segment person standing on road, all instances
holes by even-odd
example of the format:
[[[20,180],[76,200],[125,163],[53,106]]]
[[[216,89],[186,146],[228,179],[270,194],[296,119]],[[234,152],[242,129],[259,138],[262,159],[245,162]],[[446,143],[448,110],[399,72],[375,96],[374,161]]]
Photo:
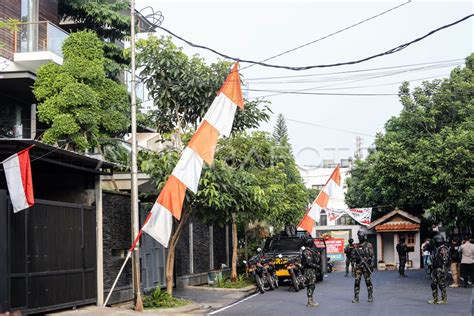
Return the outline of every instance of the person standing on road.
[[[469,287],[469,278],[474,283],[474,246],[473,241],[468,238],[470,237],[464,237],[464,243],[460,247],[462,257],[461,262],[461,272],[463,277],[464,287]]]
[[[423,265],[426,275],[430,275],[431,266],[432,262],[430,247],[430,239],[428,238],[427,237],[421,247],[421,249],[423,257]]]
[[[437,235],[433,237],[436,247],[433,256],[433,261],[431,275],[431,287],[432,291],[433,299],[428,301],[429,304],[447,304],[447,294],[446,290],[447,286],[446,281],[447,270],[447,266],[449,261],[449,251],[448,247],[444,244],[444,237],[441,235]],[[438,300],[438,289],[441,290],[441,301]]]
[[[346,258],[345,265],[346,263],[345,272],[345,277],[348,277],[349,270],[349,266],[351,266],[351,272],[353,277],[354,275],[354,268],[352,262],[351,256],[353,248],[354,248],[353,243],[353,239],[351,238],[348,240],[349,244],[345,247],[344,252],[346,256]]]
[[[307,284],[307,307],[318,307],[320,303],[314,302],[313,297],[315,288],[316,278],[316,270],[320,268],[321,258],[318,252],[314,248],[314,242],[312,238],[308,236],[305,241],[306,246],[302,253],[302,259],[301,261],[304,268],[304,272]]]
[[[406,277],[405,272],[405,268],[407,261],[409,249],[405,243],[405,238],[402,237],[396,247],[397,252],[399,257],[399,275],[403,277]]]
[[[371,243],[367,241],[366,233],[362,231],[358,231],[357,236],[358,234],[359,244],[354,246],[351,257],[354,262],[355,272],[354,296],[353,303],[358,303],[359,301],[360,284],[362,275],[364,276],[365,282],[367,287],[368,295],[368,302],[373,302],[373,286],[371,281],[372,267],[375,261],[373,247]]]
[[[459,245],[458,240],[456,237],[451,240],[451,244],[449,249],[449,253],[451,260],[451,271],[453,282],[449,287],[454,288],[455,288],[459,287],[460,283],[460,272],[461,254]]]

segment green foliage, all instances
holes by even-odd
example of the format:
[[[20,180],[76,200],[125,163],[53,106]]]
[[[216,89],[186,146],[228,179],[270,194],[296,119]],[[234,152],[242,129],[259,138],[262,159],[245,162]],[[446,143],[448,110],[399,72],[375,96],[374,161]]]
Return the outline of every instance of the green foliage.
[[[250,286],[254,284],[249,278],[247,278],[245,274],[239,274],[237,278],[236,282],[231,282],[231,280],[230,279],[223,276],[219,276],[216,280],[216,287],[221,288],[235,288],[239,289],[240,288],[244,288]]]
[[[177,130],[190,131],[194,130],[202,119],[228,74],[232,63],[221,61],[207,66],[203,58],[196,55],[189,57],[167,37],[150,37],[146,40],[140,40],[137,44],[137,65],[142,69],[140,74],[145,80],[145,84],[155,104],[157,110],[150,112],[147,119],[147,125],[154,127],[161,133],[173,132]],[[260,122],[269,120],[267,102],[263,100],[254,100],[245,104],[245,111],[237,111],[233,131],[242,131],[246,129],[258,127]]]
[[[287,146],[289,143],[288,129],[287,128],[283,114],[279,114],[277,120],[277,122],[275,126],[272,134],[275,141],[279,144],[283,146]]]
[[[72,32],[75,31],[91,30],[97,33],[102,40],[107,40],[103,47],[104,64],[106,71],[107,77],[112,79],[117,80],[124,68],[128,65],[130,61],[123,53],[123,49],[114,42],[124,40],[130,33],[129,0],[119,0],[115,1],[101,0],[59,0],[59,14],[62,19],[69,19],[74,21],[74,29],[68,30]]]
[[[49,144],[55,144],[62,140],[72,141],[72,145],[79,151],[85,151],[91,148],[98,146],[100,138],[108,138],[122,135],[127,129],[129,125],[129,102],[127,90],[124,86],[105,77],[102,43],[94,32],[77,32],[70,35],[63,45],[64,59],[63,66],[49,63],[39,68],[33,91],[38,101],[38,119],[50,126],[42,136],[42,140]]]
[[[223,140],[219,143],[217,157],[225,161],[235,170],[241,170],[253,176],[256,182],[256,186],[263,190],[263,195],[266,202],[260,207],[265,207],[258,212],[254,210],[254,219],[265,220],[277,229],[281,229],[287,224],[295,224],[303,214],[307,201],[308,195],[298,171],[290,146],[279,146],[268,133],[260,132],[254,132],[250,134],[240,133],[231,138]]]
[[[165,291],[162,291],[160,287],[157,287],[151,294],[144,297],[143,302],[143,306],[146,308],[167,308],[178,307],[186,305],[191,302],[186,300],[175,298],[169,294]]]
[[[349,206],[356,207],[379,205],[388,205],[429,217],[436,223],[441,222],[449,227],[467,228],[474,217],[474,191],[472,187],[474,155],[474,72],[474,53],[466,61],[466,66],[452,71],[449,79],[424,82],[411,92],[407,82],[400,87],[400,98],[403,108],[399,116],[391,118],[385,125],[385,134],[378,134],[375,142],[376,148],[370,152],[367,160],[357,162],[348,181],[349,188],[346,199]]]
[[[13,32],[18,30],[18,26],[19,22],[18,20],[9,18],[10,19],[4,20],[0,20],[0,30],[3,29],[5,29]],[[4,47],[5,44],[1,42],[0,43],[0,48]]]

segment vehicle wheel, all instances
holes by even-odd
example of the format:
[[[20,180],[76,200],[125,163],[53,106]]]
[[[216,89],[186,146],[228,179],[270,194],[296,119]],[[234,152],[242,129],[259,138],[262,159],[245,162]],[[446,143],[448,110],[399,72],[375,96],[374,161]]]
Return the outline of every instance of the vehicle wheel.
[[[299,283],[297,278],[294,272],[292,272],[291,275],[292,285],[295,291],[298,292],[299,290]]]
[[[261,294],[265,293],[264,292],[264,287],[262,278],[258,275],[255,275],[255,278],[257,287]]]

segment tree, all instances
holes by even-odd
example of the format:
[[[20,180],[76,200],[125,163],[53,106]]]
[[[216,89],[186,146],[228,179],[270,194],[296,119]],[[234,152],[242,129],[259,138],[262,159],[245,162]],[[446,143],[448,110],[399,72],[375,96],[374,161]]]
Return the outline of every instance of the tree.
[[[231,64],[223,61],[207,65],[202,58],[197,55],[190,57],[172,42],[170,37],[157,38],[152,36],[145,40],[138,41],[137,65],[141,70],[140,74],[144,79],[145,85],[156,108],[147,115],[147,125],[155,127],[160,134],[179,132],[179,134],[195,130],[198,124],[202,119],[228,74]],[[233,132],[257,127],[261,122],[269,119],[267,102],[260,99],[245,102],[245,111],[237,111],[233,128]]]
[[[119,79],[121,73],[130,62],[129,58],[123,54],[123,47],[116,43],[123,40],[130,34],[129,0],[119,0],[115,1],[103,0],[85,1],[87,0],[60,0],[58,8],[60,18],[66,20],[71,20],[75,23],[70,26],[67,24],[62,28],[69,28],[69,32],[76,31],[92,30],[97,33],[104,43],[104,61],[107,77],[115,80]]]
[[[273,137],[277,143],[283,146],[287,146],[289,143],[288,129],[287,128],[283,114],[279,114],[277,120],[277,122],[273,130]]]
[[[38,102],[38,119],[50,126],[41,137],[44,142],[50,144],[56,144],[66,140],[67,146],[72,147],[82,152],[98,146],[100,139],[120,136],[127,131],[129,124],[129,102],[127,90],[124,85],[119,84],[105,76],[103,51],[101,42],[95,33],[87,31],[72,33],[63,44],[64,64],[60,65],[49,63],[39,68],[33,91]]]
[[[388,205],[392,208],[397,207],[408,210],[418,215],[428,217],[435,223],[442,223],[452,229],[468,230],[470,224],[472,229],[474,214],[472,180],[474,156],[474,101],[472,92],[474,88],[474,53],[467,58],[465,67],[453,69],[448,79],[425,82],[411,92],[407,82],[400,87],[400,98],[403,108],[399,116],[391,118],[385,125],[385,134],[378,134],[375,143],[375,149],[370,152],[366,161],[358,161],[348,182],[347,204],[352,207]]]

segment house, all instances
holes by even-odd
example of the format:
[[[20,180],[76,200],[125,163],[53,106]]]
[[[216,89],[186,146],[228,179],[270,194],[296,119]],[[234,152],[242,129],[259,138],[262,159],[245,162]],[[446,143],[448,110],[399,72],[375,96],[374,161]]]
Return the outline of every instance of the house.
[[[421,220],[419,218],[399,209],[396,209],[371,223],[368,228],[376,232],[377,244],[377,262],[382,262],[389,267],[396,267],[399,263],[398,256],[396,252],[396,246],[402,237],[404,237],[408,247],[412,247],[415,251],[409,253],[409,258],[407,262],[407,267],[416,269],[420,269],[420,246],[420,226]]]
[[[6,0],[0,2],[0,20],[15,19],[22,22],[16,30],[0,29],[0,161],[25,148],[34,145],[30,152],[36,205],[13,215],[3,172],[0,171],[0,221],[1,225],[0,252],[0,312],[19,310],[23,313],[42,313],[50,310],[92,303],[102,304],[107,286],[111,286],[110,275],[118,272],[121,253],[130,246],[130,198],[113,192],[102,192],[101,177],[112,174],[115,166],[96,157],[80,154],[44,144],[37,140],[42,130],[36,125],[36,102],[32,90],[38,68],[48,62],[62,64],[61,46],[69,34],[59,27],[58,0]],[[131,275],[125,275],[121,281],[124,288],[131,288]]]

